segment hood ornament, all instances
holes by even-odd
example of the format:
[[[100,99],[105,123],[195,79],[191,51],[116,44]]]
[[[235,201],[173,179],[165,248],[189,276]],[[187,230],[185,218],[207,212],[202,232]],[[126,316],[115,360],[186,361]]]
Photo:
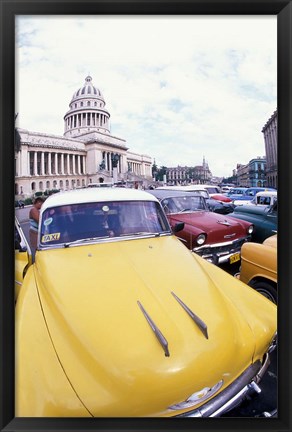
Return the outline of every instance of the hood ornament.
[[[224,221],[217,220],[217,223],[220,224],[227,226],[231,226],[231,223],[229,222],[225,219]]]
[[[165,356],[169,357],[170,355],[168,348],[168,343],[166,339],[156,325],[139,301],[137,301],[138,304],[142,312],[151,328],[162,347],[164,351],[165,355]]]

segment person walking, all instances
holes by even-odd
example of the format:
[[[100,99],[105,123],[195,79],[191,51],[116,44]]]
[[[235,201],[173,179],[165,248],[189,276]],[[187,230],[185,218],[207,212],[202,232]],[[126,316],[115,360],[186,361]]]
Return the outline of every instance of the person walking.
[[[39,220],[40,210],[44,200],[42,197],[36,197],[33,204],[29,212],[29,216],[30,228],[29,230],[30,244],[32,252],[33,260],[37,246],[37,240],[38,230]]]

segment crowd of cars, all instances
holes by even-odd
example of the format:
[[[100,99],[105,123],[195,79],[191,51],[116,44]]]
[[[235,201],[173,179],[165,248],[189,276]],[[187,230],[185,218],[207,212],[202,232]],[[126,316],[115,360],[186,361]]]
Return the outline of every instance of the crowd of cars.
[[[29,246],[17,220],[15,226],[16,365],[15,416],[27,417],[219,417],[255,392],[260,392],[260,382],[268,367],[270,355],[277,345],[277,301],[267,297],[262,273],[251,260],[255,255],[249,250],[253,245],[276,249],[268,240],[263,244],[254,242],[253,236],[257,229],[256,223],[232,216],[210,211],[206,200],[199,190],[186,191],[158,189],[149,191],[121,188],[91,188],[55,194],[47,198],[41,209],[37,250],[33,262]],[[227,259],[231,264],[241,259],[241,272],[235,277],[220,269],[220,263]],[[277,269],[270,274],[276,291]],[[253,271],[246,270],[252,264]]]

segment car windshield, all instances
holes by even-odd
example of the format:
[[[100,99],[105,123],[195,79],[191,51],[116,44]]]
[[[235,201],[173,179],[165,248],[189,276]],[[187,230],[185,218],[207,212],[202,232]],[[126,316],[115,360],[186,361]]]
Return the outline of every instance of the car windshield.
[[[201,195],[202,196],[207,199],[209,198],[209,195],[207,190],[200,190],[196,191],[192,191],[192,193],[196,193]]]
[[[190,196],[187,195],[183,196],[178,196],[166,198],[162,200],[162,206],[166,213],[166,214],[177,213],[207,210],[206,203],[205,205],[205,200],[202,196],[196,195],[198,196]]]
[[[119,201],[115,202],[106,202],[84,203],[47,208],[42,215],[40,233],[40,247],[47,247],[53,245],[60,245],[69,246],[71,242],[78,243],[83,243],[87,241],[103,241],[109,239],[123,238],[126,236],[145,236],[145,235],[170,233],[170,228],[166,218],[159,204],[153,201]]]
[[[215,187],[206,187],[206,188],[210,195],[211,194],[215,194],[220,193],[219,188],[218,188],[214,186]]]
[[[234,188],[230,190],[228,194],[229,195],[245,195],[247,190],[248,189],[236,189]]]

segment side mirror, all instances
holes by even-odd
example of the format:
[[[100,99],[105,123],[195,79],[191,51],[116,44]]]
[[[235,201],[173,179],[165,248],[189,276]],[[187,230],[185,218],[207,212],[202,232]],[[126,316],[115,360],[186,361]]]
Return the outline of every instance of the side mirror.
[[[173,232],[176,233],[184,229],[184,227],[185,223],[183,222],[178,222],[180,223],[176,223],[173,228]]]
[[[19,252],[27,252],[27,247],[25,246],[21,246],[21,244],[19,240],[17,239],[15,239],[15,250],[19,250]]]

